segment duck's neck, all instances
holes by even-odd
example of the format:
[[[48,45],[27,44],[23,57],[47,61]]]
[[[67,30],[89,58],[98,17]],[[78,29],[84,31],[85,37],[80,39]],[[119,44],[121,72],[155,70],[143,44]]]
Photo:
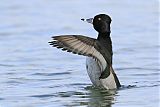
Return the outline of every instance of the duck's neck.
[[[99,33],[98,36],[97,40],[101,42],[100,43],[106,48],[104,49],[107,49],[110,53],[112,57],[113,52],[112,51],[112,43],[110,35],[110,32],[105,32],[107,33]]]
[[[98,40],[103,39],[105,40],[106,39],[110,38],[110,32],[106,32],[104,33],[99,33],[98,36],[97,40],[98,38]]]

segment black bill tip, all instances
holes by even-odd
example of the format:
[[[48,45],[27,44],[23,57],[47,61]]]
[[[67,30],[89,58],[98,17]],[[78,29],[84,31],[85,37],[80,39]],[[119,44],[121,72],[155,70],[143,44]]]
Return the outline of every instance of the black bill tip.
[[[83,18],[80,20],[85,21],[85,19]]]

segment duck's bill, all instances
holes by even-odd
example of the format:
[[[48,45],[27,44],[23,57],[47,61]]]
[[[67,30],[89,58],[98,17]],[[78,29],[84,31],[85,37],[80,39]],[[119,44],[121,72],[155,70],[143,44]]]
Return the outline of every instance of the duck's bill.
[[[93,24],[93,18],[85,19],[84,18],[80,20],[87,22],[91,24]]]

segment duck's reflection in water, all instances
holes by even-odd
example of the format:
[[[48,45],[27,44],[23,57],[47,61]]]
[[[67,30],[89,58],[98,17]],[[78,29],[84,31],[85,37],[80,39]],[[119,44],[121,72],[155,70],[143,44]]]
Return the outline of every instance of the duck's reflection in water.
[[[90,89],[90,98],[88,103],[88,107],[112,107],[112,104],[114,104],[115,98],[115,96],[117,92],[116,90],[107,90],[97,89],[93,88],[95,89]]]
[[[77,91],[63,92],[59,92],[58,95],[59,97],[63,97],[65,100],[65,102],[63,102],[63,105],[67,107],[74,107],[72,106],[85,107],[112,107],[113,103],[114,105],[115,100],[115,96],[117,92],[116,90],[104,90],[91,87],[87,87],[85,90]]]

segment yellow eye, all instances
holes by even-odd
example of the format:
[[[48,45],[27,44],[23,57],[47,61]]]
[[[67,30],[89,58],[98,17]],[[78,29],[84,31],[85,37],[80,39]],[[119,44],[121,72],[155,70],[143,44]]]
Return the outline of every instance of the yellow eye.
[[[101,18],[98,18],[98,20],[101,20]]]

